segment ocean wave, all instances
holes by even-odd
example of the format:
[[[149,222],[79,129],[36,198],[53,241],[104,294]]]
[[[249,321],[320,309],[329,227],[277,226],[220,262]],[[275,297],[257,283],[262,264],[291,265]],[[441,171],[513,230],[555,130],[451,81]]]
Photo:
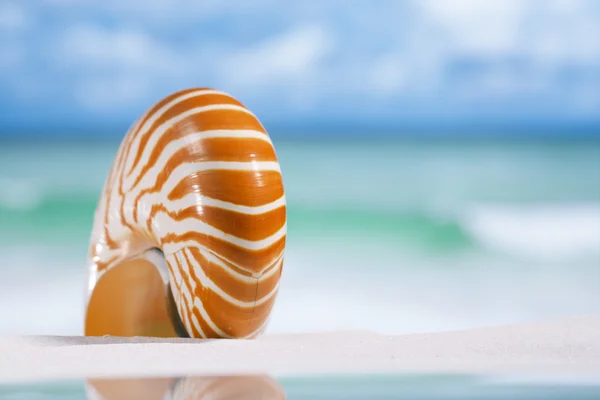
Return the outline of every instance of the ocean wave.
[[[447,210],[410,207],[382,208],[367,204],[360,205],[324,204],[317,206],[288,199],[288,229],[290,242],[317,241],[379,243],[403,251],[414,251],[435,254],[451,252],[478,251],[489,251],[512,256],[533,258],[543,260],[561,260],[582,257],[597,257],[600,253],[600,203],[530,204],[463,204]],[[17,232],[30,239],[48,237],[53,232],[60,232],[67,241],[76,236],[88,236],[99,194],[92,192],[44,191],[43,187],[29,182],[9,181],[5,179],[0,184],[6,190],[0,191],[0,236],[13,235]]]
[[[554,205],[516,206],[498,205],[482,205],[471,208],[463,220],[462,224],[471,237],[484,247],[518,256],[540,258],[548,260],[565,259],[570,259],[578,257],[591,257],[600,255],[600,204],[571,204],[558,206]]]
[[[560,261],[579,258],[589,259],[600,256],[600,204],[544,204],[529,205],[519,204],[479,204],[464,206],[462,210],[453,212],[432,210],[419,210],[390,212],[373,209],[353,209],[333,208],[307,209],[290,207],[290,232],[311,232],[316,236],[339,237],[342,242],[349,236],[362,236],[365,240],[384,241],[401,249],[411,248],[433,253],[440,251],[470,251],[477,250],[542,261]]]

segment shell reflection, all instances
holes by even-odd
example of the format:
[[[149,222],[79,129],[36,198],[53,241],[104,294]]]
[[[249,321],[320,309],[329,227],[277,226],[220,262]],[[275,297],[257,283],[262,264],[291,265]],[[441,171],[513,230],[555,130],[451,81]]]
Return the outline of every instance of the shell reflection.
[[[198,400],[202,399],[221,400],[245,399],[252,400],[256,399],[271,400],[285,399],[286,397],[283,389],[275,379],[264,375],[251,375],[247,376],[208,376],[177,378],[142,378],[120,379],[88,379],[87,384],[88,400],[135,400],[139,399],[150,400]]]

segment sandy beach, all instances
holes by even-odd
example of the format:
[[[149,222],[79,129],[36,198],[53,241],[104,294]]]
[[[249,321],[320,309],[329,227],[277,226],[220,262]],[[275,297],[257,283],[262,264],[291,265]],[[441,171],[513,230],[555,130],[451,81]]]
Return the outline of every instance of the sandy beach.
[[[0,383],[95,377],[133,377],[265,373],[275,375],[338,373],[375,373],[414,372],[437,373],[551,374],[565,378],[569,376],[585,376],[600,381],[600,314],[534,323],[483,328],[474,330],[404,335],[382,335],[364,331],[353,331],[287,335],[267,335],[255,340],[209,340],[96,337],[35,336],[5,337],[0,340]]]

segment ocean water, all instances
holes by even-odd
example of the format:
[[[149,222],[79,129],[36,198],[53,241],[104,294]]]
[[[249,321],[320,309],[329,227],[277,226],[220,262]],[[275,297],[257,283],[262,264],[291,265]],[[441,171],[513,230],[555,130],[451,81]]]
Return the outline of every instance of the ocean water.
[[[600,143],[465,143],[366,142],[340,143],[323,141],[310,143],[275,143],[282,167],[288,204],[288,244],[280,291],[268,330],[272,333],[348,329],[368,329],[389,334],[457,329],[600,312]],[[0,144],[0,334],[82,334],[85,259],[95,206],[119,143]]]
[[[129,399],[133,400],[150,398],[175,399],[191,398],[196,399],[231,399],[235,398],[273,400],[285,399],[294,400],[340,399],[349,400],[386,400],[407,398],[424,400],[469,399],[502,400],[533,399],[556,400],[576,399],[580,400],[597,399],[600,395],[600,385],[596,382],[562,382],[554,380],[502,379],[487,376],[433,375],[374,375],[292,376],[279,377],[259,376],[210,376],[145,379],[36,382],[24,384],[0,385],[0,399],[23,400],[35,399],[40,400]]]

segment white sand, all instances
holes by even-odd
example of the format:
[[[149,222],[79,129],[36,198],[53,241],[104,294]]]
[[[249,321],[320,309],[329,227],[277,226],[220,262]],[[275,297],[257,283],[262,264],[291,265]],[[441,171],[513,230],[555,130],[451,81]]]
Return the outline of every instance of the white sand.
[[[441,333],[388,336],[365,332],[340,332],[309,334],[264,336],[256,340],[221,340],[199,341],[179,339],[59,337],[38,336],[20,337],[8,337],[0,339],[0,383],[37,380],[122,376],[132,377],[219,374],[266,373],[276,375],[358,372],[401,372],[533,374],[549,373],[564,377],[568,374],[584,374],[600,381],[600,314],[546,322]]]

